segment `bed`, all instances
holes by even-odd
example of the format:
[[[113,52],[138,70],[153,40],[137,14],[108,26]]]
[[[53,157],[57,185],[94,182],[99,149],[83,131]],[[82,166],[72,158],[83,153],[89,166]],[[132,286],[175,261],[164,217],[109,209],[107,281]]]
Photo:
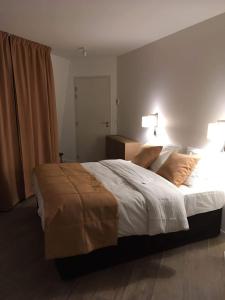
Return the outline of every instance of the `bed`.
[[[188,243],[216,236],[220,233],[222,208],[225,204],[225,195],[223,190],[217,189],[208,185],[201,185],[190,187],[183,185],[177,188],[162,177],[149,170],[135,165],[131,162],[120,160],[107,160],[107,161],[84,163],[81,166],[103,184],[106,189],[112,193],[117,200],[118,204],[118,230],[117,235],[118,239],[117,244],[92,251],[89,253],[66,257],[60,257],[55,259],[56,265],[63,279],[65,279],[81,275],[146,255]],[[147,191],[144,189],[151,184],[155,187],[149,191],[154,194],[160,195],[163,205],[160,209],[164,209],[170,221],[170,204],[171,199],[177,201],[179,205],[177,212],[179,224],[169,221],[160,225],[154,220],[150,223],[149,219],[154,219],[156,215],[150,215],[153,207],[151,201],[146,204]],[[45,230],[44,207],[44,202],[37,178],[34,178],[35,192],[38,202],[38,212],[41,218],[43,231]],[[164,199],[164,194],[168,193],[169,197]]]

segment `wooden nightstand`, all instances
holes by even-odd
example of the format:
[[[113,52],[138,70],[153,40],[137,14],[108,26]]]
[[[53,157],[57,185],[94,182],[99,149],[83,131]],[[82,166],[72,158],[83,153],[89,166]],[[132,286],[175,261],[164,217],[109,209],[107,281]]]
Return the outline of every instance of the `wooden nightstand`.
[[[119,159],[132,160],[134,156],[138,153],[141,147],[141,144],[136,141],[127,138],[119,135],[108,135],[110,136],[106,136],[106,158],[109,159]]]

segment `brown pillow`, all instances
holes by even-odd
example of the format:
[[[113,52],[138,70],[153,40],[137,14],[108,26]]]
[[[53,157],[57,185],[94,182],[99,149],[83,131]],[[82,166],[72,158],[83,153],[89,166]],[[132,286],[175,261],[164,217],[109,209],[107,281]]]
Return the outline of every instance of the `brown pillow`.
[[[186,179],[191,173],[193,169],[197,163],[199,159],[199,158],[194,156],[182,154],[174,152],[169,157],[166,161],[161,167],[158,171],[157,174],[165,178],[174,184],[179,187],[182,183],[183,184]]]
[[[145,168],[149,168],[152,163],[156,160],[160,153],[163,147],[161,146],[144,146],[141,150],[134,158],[132,161],[134,163],[140,166]]]

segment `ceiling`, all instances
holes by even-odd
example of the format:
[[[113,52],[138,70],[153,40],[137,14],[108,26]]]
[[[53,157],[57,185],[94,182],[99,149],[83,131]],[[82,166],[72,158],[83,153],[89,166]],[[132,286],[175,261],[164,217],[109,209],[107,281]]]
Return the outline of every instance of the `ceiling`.
[[[72,56],[79,55],[78,47],[86,46],[89,55],[120,55],[168,35],[225,12],[225,0],[111,0],[0,0],[0,30],[5,31],[51,46],[56,53],[66,56]]]

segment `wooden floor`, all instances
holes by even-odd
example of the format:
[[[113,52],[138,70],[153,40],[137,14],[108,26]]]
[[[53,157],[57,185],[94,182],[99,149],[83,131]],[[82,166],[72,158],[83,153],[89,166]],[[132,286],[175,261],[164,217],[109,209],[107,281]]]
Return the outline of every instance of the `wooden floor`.
[[[56,299],[78,300],[83,299],[93,300],[116,299],[142,300],[146,299],[157,300],[182,300],[225,300],[225,262],[223,256],[225,249],[225,236],[221,235],[217,238],[200,242],[141,259],[73,280],[64,282],[60,279],[53,262],[43,260],[43,236],[40,225],[40,220],[36,213],[35,202],[32,200],[19,206],[10,213],[0,213],[0,299],[27,300],[39,299],[43,300]]]

